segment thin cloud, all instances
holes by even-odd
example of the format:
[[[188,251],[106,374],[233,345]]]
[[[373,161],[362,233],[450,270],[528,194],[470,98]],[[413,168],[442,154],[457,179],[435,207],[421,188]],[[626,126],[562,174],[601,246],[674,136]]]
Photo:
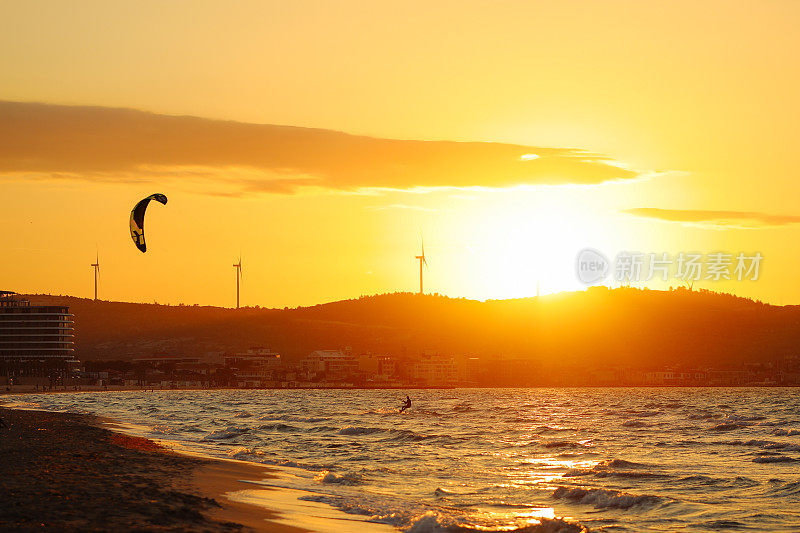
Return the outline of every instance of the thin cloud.
[[[697,226],[721,229],[735,228],[744,229],[754,229],[779,226],[783,226],[800,223],[800,216],[786,215],[777,215],[757,212],[710,210],[675,210],[655,208],[634,208],[623,210],[622,212],[636,216],[670,222],[674,222]]]
[[[594,184],[640,178],[647,175],[621,166],[608,157],[577,149],[539,147],[497,143],[403,140],[360,136],[329,130],[225,121],[186,116],[172,116],[127,109],[0,101],[0,175],[19,178],[76,179],[101,182],[182,180],[194,182],[212,181],[207,190],[218,191],[220,182],[235,191],[226,194],[272,193],[292,194],[305,190],[352,192],[372,189],[409,191],[443,188],[497,188],[524,185]]]
[[[435,212],[439,210],[437,209],[414,205],[400,204],[387,204],[389,205],[374,206],[370,206],[366,209],[375,210],[409,210],[427,212]]]

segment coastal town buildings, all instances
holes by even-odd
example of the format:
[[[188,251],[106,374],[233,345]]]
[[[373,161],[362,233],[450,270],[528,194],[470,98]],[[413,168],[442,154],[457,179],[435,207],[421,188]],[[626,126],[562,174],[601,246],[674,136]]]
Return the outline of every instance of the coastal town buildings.
[[[265,347],[253,347],[244,352],[229,354],[223,356],[226,367],[234,372],[235,381],[238,387],[247,388],[257,388],[271,385],[276,379],[276,372],[281,366],[281,355]]]
[[[73,344],[73,319],[68,307],[51,301],[46,305],[36,305],[12,292],[0,290],[0,385],[5,392],[26,387],[35,390],[86,390],[118,388],[161,389],[199,388],[355,388],[522,387],[601,387],[800,386],[800,355],[793,353],[759,363],[726,363],[717,367],[597,365],[589,368],[564,365],[544,367],[535,357],[497,352],[478,356],[421,350],[411,353],[405,349],[392,353],[360,352],[351,348],[313,350],[303,355],[294,353],[287,357],[266,346],[229,349],[225,345],[213,346],[199,342],[196,351],[176,348],[176,337],[144,339],[102,355],[98,352],[82,364],[76,359]]]
[[[450,385],[454,385],[457,381],[457,375],[455,357],[436,354],[437,355],[430,355],[412,363],[410,375],[413,381],[425,386],[431,386],[435,384]]]
[[[300,362],[303,371],[307,373],[311,379],[318,375],[324,375],[326,379],[332,380],[345,379],[351,377],[357,373],[359,365],[357,358],[352,354],[350,349],[343,350],[317,350],[312,352]]]
[[[51,305],[34,305],[10,291],[0,291],[0,374],[9,377],[20,376],[46,376],[55,372],[65,374],[79,362],[74,358],[73,333],[73,318],[67,306]]]

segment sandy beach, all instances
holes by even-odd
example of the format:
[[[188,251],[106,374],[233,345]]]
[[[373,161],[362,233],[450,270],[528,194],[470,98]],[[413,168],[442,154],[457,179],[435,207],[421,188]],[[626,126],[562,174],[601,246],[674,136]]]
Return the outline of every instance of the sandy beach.
[[[50,528],[62,531],[144,530],[151,531],[255,531],[298,532],[306,530],[270,521],[280,515],[262,507],[229,500],[224,494],[249,488],[241,480],[257,480],[270,477],[267,468],[245,462],[217,461],[180,455],[144,438],[128,436],[99,427],[100,420],[92,416],[0,408],[0,415],[7,426],[0,429],[0,530],[24,531]]]

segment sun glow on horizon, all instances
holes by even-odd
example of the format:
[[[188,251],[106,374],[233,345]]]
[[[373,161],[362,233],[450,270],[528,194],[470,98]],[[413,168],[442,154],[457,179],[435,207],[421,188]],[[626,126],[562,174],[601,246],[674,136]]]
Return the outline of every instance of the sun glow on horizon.
[[[459,294],[483,300],[527,297],[584,289],[575,276],[574,263],[577,253],[586,246],[609,247],[614,241],[608,237],[621,231],[615,218],[593,208],[561,187],[541,187],[531,190],[510,190],[483,195],[481,205],[460,208],[445,231],[449,242],[456,243],[445,250],[451,259],[444,265],[438,265],[437,248],[431,250],[431,264],[446,270],[454,269],[452,284],[460,288]]]

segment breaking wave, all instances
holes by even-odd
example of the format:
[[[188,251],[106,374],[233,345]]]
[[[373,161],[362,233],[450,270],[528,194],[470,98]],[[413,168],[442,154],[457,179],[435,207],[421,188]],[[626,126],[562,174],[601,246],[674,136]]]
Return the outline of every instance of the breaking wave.
[[[616,490],[597,488],[563,487],[559,487],[553,491],[552,496],[557,499],[565,499],[581,504],[592,505],[597,508],[602,509],[620,509],[625,510],[637,507],[652,507],[663,504],[665,500],[660,497],[651,495],[637,495],[625,493]]]

